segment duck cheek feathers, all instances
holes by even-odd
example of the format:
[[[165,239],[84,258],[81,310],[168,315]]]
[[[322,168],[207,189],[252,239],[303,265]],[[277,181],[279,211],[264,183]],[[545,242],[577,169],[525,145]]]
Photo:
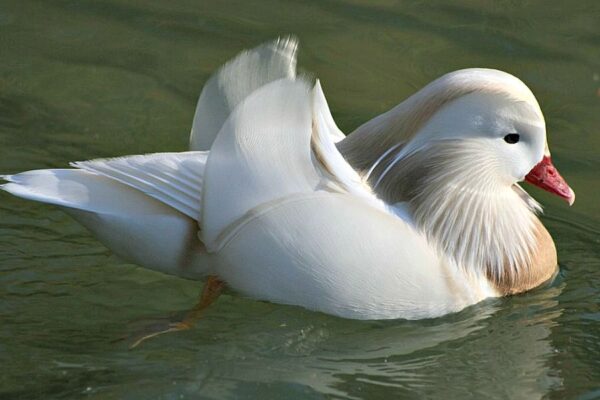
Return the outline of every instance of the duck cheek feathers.
[[[575,202],[575,194],[553,164],[550,156],[545,155],[542,159],[528,174],[525,178],[525,181],[562,198],[567,201],[570,206]]]

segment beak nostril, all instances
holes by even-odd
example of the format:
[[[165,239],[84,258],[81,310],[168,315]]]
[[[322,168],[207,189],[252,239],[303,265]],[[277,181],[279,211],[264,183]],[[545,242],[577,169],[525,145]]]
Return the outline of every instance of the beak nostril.
[[[569,205],[573,204],[575,197],[573,190],[568,185],[561,176],[557,169],[553,165],[549,156],[545,156],[529,173],[525,178],[526,181],[547,191],[556,194],[569,202]]]

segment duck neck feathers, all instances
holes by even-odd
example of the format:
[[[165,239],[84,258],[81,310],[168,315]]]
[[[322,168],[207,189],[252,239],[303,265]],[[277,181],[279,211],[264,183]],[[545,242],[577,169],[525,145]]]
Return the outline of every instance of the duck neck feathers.
[[[551,278],[557,270],[556,251],[550,236],[535,214],[542,210],[538,203],[516,184],[500,185],[494,177],[494,161],[482,159],[478,147],[481,143],[449,140],[431,143],[398,159],[396,152],[402,153],[402,148],[383,157],[381,164],[373,171],[369,181],[378,183],[375,189],[376,194],[389,204],[407,201],[416,226],[440,252],[456,265],[468,272],[485,277],[501,295],[515,294],[535,287]]]

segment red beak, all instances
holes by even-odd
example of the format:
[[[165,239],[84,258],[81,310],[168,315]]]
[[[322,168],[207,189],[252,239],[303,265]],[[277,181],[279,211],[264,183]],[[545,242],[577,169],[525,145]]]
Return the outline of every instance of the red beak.
[[[569,186],[559,173],[552,163],[550,156],[544,156],[541,162],[538,163],[528,174],[525,178],[526,181],[534,185],[551,193],[555,194],[564,199],[571,205],[575,202],[575,193]]]

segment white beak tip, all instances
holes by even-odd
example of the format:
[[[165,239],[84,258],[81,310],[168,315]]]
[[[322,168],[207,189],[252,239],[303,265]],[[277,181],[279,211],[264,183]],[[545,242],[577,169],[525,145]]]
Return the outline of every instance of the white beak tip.
[[[575,192],[570,188],[569,187],[569,191],[570,193],[568,197],[567,196],[567,201],[570,207],[571,206],[574,204],[576,196],[575,197]]]

